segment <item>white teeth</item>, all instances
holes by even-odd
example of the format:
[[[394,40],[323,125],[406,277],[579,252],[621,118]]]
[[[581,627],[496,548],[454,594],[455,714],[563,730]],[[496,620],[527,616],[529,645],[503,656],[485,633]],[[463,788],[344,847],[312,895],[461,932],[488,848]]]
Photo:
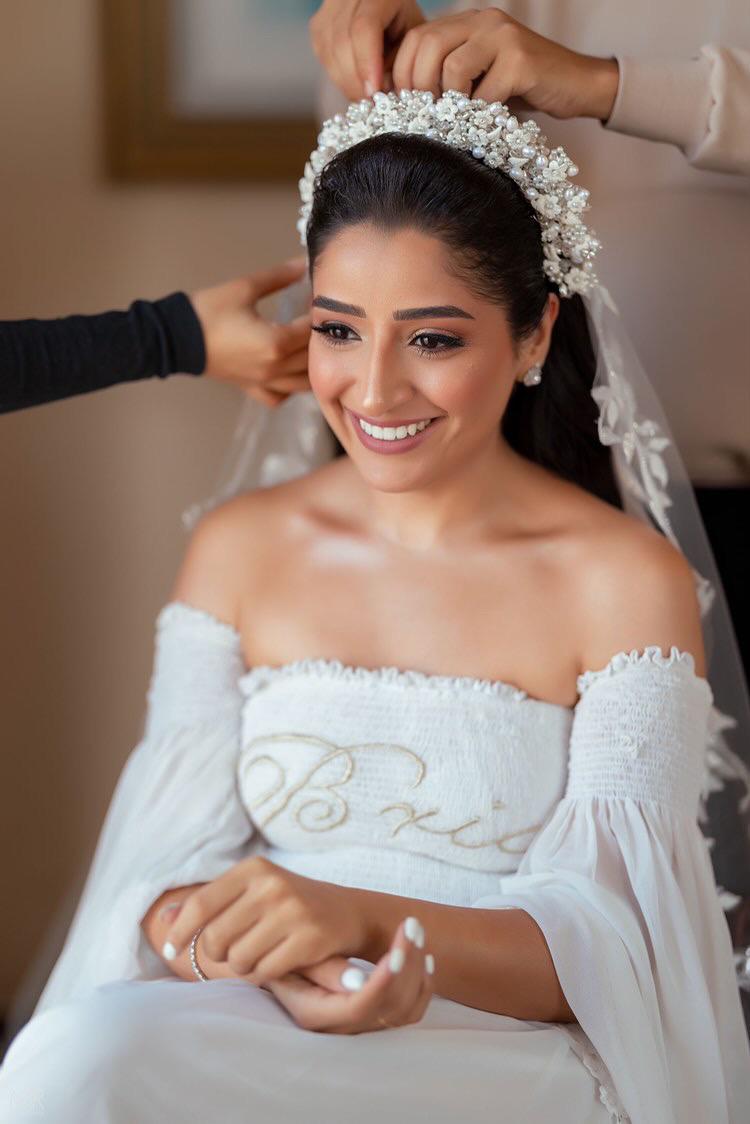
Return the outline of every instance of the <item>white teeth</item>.
[[[429,419],[418,423],[412,423],[407,426],[391,427],[386,427],[372,426],[362,419],[358,419],[360,427],[369,435],[382,440],[391,441],[395,441],[400,440],[408,436],[413,436],[427,427],[433,419]]]

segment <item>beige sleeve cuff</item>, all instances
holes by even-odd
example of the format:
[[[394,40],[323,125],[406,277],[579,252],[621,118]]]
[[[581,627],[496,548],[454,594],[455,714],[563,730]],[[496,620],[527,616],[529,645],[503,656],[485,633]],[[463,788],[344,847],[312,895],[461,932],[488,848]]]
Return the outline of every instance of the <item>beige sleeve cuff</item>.
[[[606,124],[607,129],[655,141],[674,144],[682,150],[692,165],[722,171],[750,174],[750,130],[746,124],[750,110],[750,51],[736,50],[711,45],[702,47],[697,57],[690,59],[638,59],[627,56],[617,57],[620,73],[618,90],[612,112]]]

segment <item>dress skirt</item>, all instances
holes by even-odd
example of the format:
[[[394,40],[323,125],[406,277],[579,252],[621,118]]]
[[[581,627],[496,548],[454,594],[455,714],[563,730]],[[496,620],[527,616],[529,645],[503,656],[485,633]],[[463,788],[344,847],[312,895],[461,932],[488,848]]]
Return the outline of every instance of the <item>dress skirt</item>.
[[[271,993],[232,978],[192,984],[178,979],[109,982],[83,998],[55,1006],[36,1016],[13,1040],[0,1073],[0,1123],[5,1124],[287,1124],[377,1124],[387,1120],[415,1124],[610,1124],[615,1118],[599,1097],[599,1083],[577,1054],[567,1033],[559,1025],[525,1021],[481,1011],[435,995],[420,1023],[348,1036],[301,1029]]]

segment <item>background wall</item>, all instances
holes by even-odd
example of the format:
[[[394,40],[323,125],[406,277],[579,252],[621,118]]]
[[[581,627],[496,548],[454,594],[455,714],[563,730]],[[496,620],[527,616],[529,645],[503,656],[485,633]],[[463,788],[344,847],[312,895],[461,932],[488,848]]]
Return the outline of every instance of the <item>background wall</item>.
[[[168,593],[186,541],[179,519],[182,508],[211,489],[242,398],[234,390],[198,379],[180,376],[125,386],[0,418],[0,758],[3,780],[0,790],[0,899],[3,905],[0,965],[0,1011],[6,1007],[75,874],[89,858],[118,773],[140,733],[152,653],[153,620]],[[244,186],[114,186],[104,181],[100,166],[101,102],[98,14],[96,0],[30,0],[3,5],[0,38],[0,318],[45,317],[125,307],[134,297],[155,298],[180,288],[188,290],[238,275],[296,253],[296,185],[252,190]]]

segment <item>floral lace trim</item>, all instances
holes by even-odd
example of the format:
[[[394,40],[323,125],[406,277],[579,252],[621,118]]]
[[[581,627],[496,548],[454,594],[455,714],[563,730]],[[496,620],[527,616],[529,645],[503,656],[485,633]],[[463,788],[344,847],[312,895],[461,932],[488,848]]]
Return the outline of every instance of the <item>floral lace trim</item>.
[[[630,1117],[626,1112],[616,1091],[610,1075],[602,1060],[591,1044],[589,1039],[579,1027],[575,1031],[571,1025],[564,1027],[572,1049],[581,1062],[598,1084],[599,1099],[609,1113],[611,1124],[631,1124]]]
[[[303,673],[308,673],[326,678],[336,678],[380,685],[391,685],[404,688],[416,686],[455,693],[476,692],[519,702],[524,700],[573,712],[574,708],[529,696],[526,691],[505,681],[485,679],[468,676],[446,676],[390,666],[371,668],[348,665],[337,659],[320,657],[307,657],[277,665],[254,665],[240,679],[241,684],[253,683],[258,679]],[[635,664],[648,663],[667,668],[676,663],[685,665],[698,682],[710,687],[707,680],[696,675],[693,655],[672,645],[668,656],[664,656],[658,644],[640,650],[622,651],[614,655],[602,669],[586,670],[576,678],[579,696],[594,682]],[[206,611],[180,601],[171,601],[162,608],[157,617],[157,627],[160,631],[174,618],[183,616],[208,625],[234,645],[240,644],[240,633],[232,626]]]
[[[669,655],[665,656],[658,644],[639,649],[634,649],[629,652],[621,651],[612,656],[603,668],[595,670],[586,670],[577,677],[577,686],[579,695],[599,679],[609,677],[629,666],[649,663],[665,669],[675,665],[684,665],[697,681],[703,683],[710,688],[707,680],[695,674],[695,663],[693,655],[689,652],[678,649],[675,645],[671,646]]]
[[[455,693],[475,692],[510,699],[518,702],[529,699],[527,692],[503,681],[483,679],[467,676],[445,676],[392,666],[372,668],[348,665],[339,660],[319,657],[306,657],[277,666],[265,665],[255,665],[240,680],[242,685],[253,684],[260,679],[304,673],[324,678],[331,678],[370,684],[374,686],[386,685],[401,688],[424,687],[444,692]],[[557,707],[561,705],[540,700],[530,700]]]

